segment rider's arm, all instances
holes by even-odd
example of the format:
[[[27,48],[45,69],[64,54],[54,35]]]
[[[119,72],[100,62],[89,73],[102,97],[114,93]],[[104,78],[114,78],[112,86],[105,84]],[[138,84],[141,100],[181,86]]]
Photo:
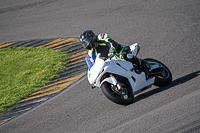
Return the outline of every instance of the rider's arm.
[[[97,36],[97,40],[99,45],[105,45],[109,47],[109,50],[108,57],[111,58],[117,53],[119,53],[121,49],[121,45],[119,44],[115,41],[111,39],[107,33],[102,33]]]

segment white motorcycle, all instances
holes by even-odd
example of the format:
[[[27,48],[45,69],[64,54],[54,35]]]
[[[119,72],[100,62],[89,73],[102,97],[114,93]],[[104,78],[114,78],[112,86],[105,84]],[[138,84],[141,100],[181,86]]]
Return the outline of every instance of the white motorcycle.
[[[140,92],[149,88],[153,85],[160,86],[166,86],[170,84],[172,80],[172,75],[169,69],[162,63],[154,59],[149,58],[145,59],[144,60],[148,62],[151,67],[149,71],[147,72],[142,71],[142,70],[141,66],[133,65],[131,62],[118,60],[118,57],[116,56],[111,59],[106,59],[100,58],[100,54],[99,53],[96,57],[95,55],[86,56],[86,62],[88,66],[88,71],[87,75],[89,83],[93,85],[93,89],[95,87],[99,87],[101,88],[104,95],[110,100],[115,103],[123,105],[127,105],[133,103],[134,99],[134,95]],[[132,54],[136,57],[139,51],[139,47],[136,42],[130,46]]]

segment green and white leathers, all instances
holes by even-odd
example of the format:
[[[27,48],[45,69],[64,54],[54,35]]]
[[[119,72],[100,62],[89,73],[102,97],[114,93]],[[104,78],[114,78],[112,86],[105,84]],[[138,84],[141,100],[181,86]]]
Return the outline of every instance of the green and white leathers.
[[[118,44],[118,43],[111,39],[109,35],[106,33],[102,33],[97,36],[96,37],[97,47],[94,48],[94,46],[90,51],[89,49],[88,55],[91,56],[93,55],[91,54],[96,54],[97,56],[97,53],[101,53],[101,57],[111,58],[110,59],[115,55],[118,55],[119,59],[124,60],[121,55],[126,54],[126,51],[125,53],[124,49],[126,46]]]

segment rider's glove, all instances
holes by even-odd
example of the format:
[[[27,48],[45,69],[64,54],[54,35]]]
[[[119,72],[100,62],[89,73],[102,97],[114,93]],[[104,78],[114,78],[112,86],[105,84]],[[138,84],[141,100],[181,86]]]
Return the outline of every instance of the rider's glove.
[[[133,57],[132,57],[132,53],[130,53],[130,47],[129,46],[124,46],[124,47],[122,47],[121,51],[120,51],[119,56],[121,60],[126,60],[126,58],[128,58],[128,59],[131,58],[132,59]],[[125,57],[126,55],[127,57]],[[131,56],[131,57],[130,56]],[[128,58],[129,57],[129,58]]]

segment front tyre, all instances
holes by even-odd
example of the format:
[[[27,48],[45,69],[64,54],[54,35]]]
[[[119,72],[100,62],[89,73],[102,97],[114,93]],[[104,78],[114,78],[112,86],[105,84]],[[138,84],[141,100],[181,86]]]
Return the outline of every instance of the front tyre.
[[[134,94],[133,96],[132,89],[130,87],[126,86],[123,88],[126,92],[126,95],[122,95],[113,90],[113,85],[107,82],[103,83],[103,84],[101,88],[103,93],[108,99],[117,104],[124,105],[128,105],[132,103],[133,103],[134,99]]]
[[[172,80],[172,76],[171,72],[167,66],[166,66],[161,62],[157,60],[150,58],[146,58],[148,59],[144,59],[145,61],[150,62],[155,62],[160,64],[160,66],[161,64],[164,70],[162,73],[156,74],[155,75],[155,80],[154,85],[159,86],[161,87],[166,86],[170,84],[171,84]]]

